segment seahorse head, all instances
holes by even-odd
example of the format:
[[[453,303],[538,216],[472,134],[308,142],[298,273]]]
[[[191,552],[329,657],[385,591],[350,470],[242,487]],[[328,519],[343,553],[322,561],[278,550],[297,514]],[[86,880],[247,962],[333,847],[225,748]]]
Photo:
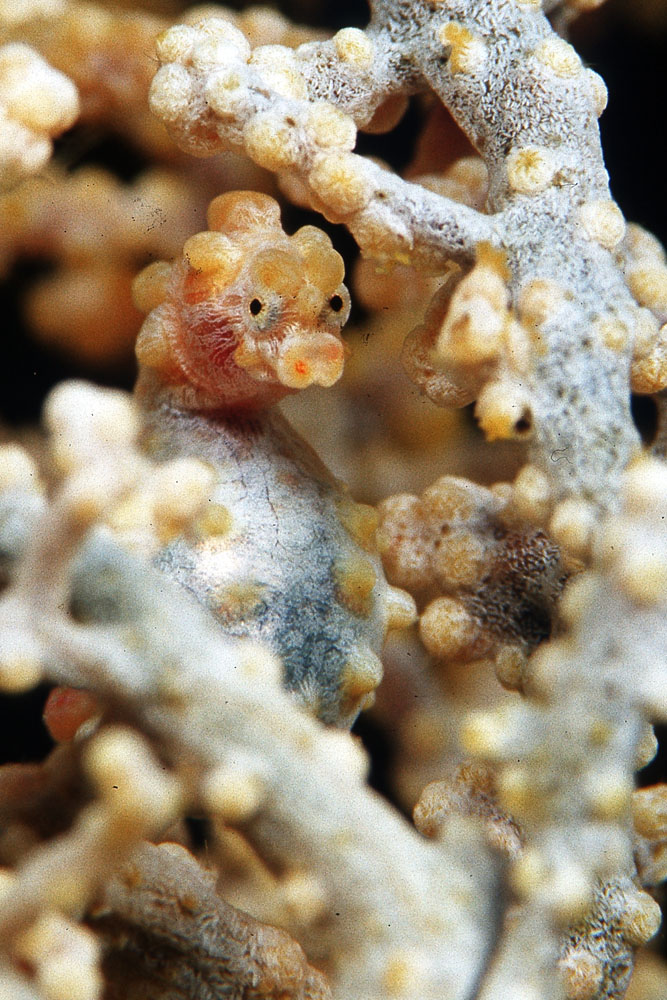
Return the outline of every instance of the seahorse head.
[[[330,386],[342,375],[345,349],[339,333],[349,313],[349,295],[343,283],[344,265],[325,232],[307,225],[288,237],[282,228],[278,203],[270,196],[254,192],[230,192],[217,197],[208,207],[208,230],[194,235],[184,245],[182,257],[171,263],[161,261],[151,264],[135,280],[134,291],[137,307],[149,313],[139,333],[136,350],[140,366],[155,370],[162,380],[181,390],[182,402],[194,408],[214,408],[228,411],[262,409],[289,393],[313,384]]]

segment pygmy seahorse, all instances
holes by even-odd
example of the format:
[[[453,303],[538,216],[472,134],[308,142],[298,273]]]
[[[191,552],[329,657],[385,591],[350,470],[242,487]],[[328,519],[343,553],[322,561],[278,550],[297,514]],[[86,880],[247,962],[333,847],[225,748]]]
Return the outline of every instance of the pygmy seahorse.
[[[350,310],[342,260],[325,233],[308,225],[288,237],[281,227],[278,203],[264,193],[232,192],[216,198],[208,209],[208,231],[190,237],[176,262],[155,262],[139,275],[135,284],[136,303],[148,314],[136,342],[140,372],[135,393],[145,415],[144,447],[157,460],[194,455],[214,468],[215,484],[207,511],[192,534],[171,539],[157,555],[157,565],[195,595],[220,621],[227,633],[267,642],[283,661],[285,686],[325,722],[347,727],[370,702],[382,673],[379,655],[387,628],[406,624],[415,617],[413,599],[386,583],[375,547],[375,509],[354,502],[272,405],[286,394],[315,383],[329,387],[340,377],[345,357],[340,332]]]

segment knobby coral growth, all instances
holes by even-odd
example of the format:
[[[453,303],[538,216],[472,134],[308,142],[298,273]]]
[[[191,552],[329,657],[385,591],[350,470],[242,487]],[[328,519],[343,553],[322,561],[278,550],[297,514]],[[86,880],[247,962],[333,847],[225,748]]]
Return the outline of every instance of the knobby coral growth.
[[[44,760],[0,766],[0,993],[24,1000],[209,1000],[225,996],[335,1000],[623,1000],[636,954],[658,929],[661,914],[651,892],[666,875],[667,785],[636,789],[634,773],[656,754],[652,723],[667,720],[665,399],[667,395],[667,265],[658,240],[625,220],[610,194],[597,128],[607,89],[565,38],[572,20],[599,0],[373,0],[369,25],[325,36],[265,9],[184,11],[178,16],[61,0],[0,4],[0,217],[2,270],[20,275],[26,323],[82,363],[123,362],[135,333],[139,375],[133,396],[76,381],[55,387],[44,407],[45,438],[0,445],[0,685],[8,697],[48,684],[43,720],[56,746]],[[358,132],[391,132],[411,100],[420,107],[425,130],[404,176],[355,150]],[[393,735],[395,793],[413,825],[369,785],[367,755],[348,728],[369,708],[378,729]],[[130,181],[76,160],[97,129],[121,134],[141,152],[142,170]],[[364,256],[350,285],[341,257],[313,213],[348,229]],[[657,432],[647,455],[630,415],[630,391],[656,398]],[[348,470],[366,503],[357,503],[283,415],[293,413],[326,458]],[[665,994],[667,972],[640,961],[636,989]],[[298,229],[275,200],[280,195],[311,215]],[[346,281],[367,316],[344,334],[351,307]],[[79,119],[50,167],[51,141]],[[22,275],[24,260],[40,262],[38,276]]]
[[[437,659],[469,662],[493,654],[500,680],[516,687],[522,664],[539,643],[551,635],[566,570],[557,545],[542,532],[517,522],[510,484],[497,484],[494,492],[453,477],[442,477],[419,498],[407,495],[390,497],[380,505],[381,521],[378,536],[388,578],[428,601],[420,618],[420,636],[427,650]]]
[[[76,90],[70,79],[53,68],[30,46],[16,42],[0,46],[0,84],[2,95],[0,99],[0,190],[10,188],[27,176],[37,172],[48,162],[52,149],[51,139],[70,127],[76,119],[78,111],[78,99]]]
[[[593,71],[585,69],[571,45],[554,34],[533,3],[374,3],[368,32],[345,29],[331,40],[290,50],[260,47],[252,52],[244,38],[225,22],[212,20],[170,30],[157,41],[162,66],[151,87],[151,106],[182,146],[202,156],[224,148],[240,149],[260,165],[300,181],[304,198],[335,221],[344,221],[367,255],[438,269],[448,261],[468,262],[485,243],[502,251],[495,281],[480,275],[481,290],[452,322],[453,345],[444,327],[432,361],[452,385],[448,405],[476,399],[492,436],[532,433],[534,462],[548,477],[555,501],[576,493],[603,507],[615,507],[620,473],[638,446],[629,418],[627,389],[630,360],[647,354],[660,329],[646,302],[636,302],[613,253],[624,251],[625,225],[620,209],[610,198],[596,121],[606,102],[605,86]],[[383,101],[432,87],[483,156],[490,176],[486,215],[404,180],[351,152],[358,128],[363,128]],[[464,381],[447,366],[461,363],[472,370]],[[569,461],[555,463],[550,456],[564,447]]]

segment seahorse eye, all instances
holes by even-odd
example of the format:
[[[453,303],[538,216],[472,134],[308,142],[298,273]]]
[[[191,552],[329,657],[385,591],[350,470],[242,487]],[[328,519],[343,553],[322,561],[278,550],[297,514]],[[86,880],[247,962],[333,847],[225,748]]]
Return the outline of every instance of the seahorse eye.
[[[329,299],[329,304],[331,308],[335,313],[341,311],[344,305],[343,299],[340,295],[336,294]]]
[[[261,300],[255,297],[249,304],[249,311],[253,316],[257,316],[261,312],[263,308],[263,304]]]

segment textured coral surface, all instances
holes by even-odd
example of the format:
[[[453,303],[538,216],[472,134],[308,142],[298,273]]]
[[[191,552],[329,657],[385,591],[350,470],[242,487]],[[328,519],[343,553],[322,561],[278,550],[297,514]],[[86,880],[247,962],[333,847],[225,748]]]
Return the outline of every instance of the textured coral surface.
[[[666,4],[650,0],[373,0],[368,13],[355,4],[186,8],[180,0],[0,0],[0,268],[4,322],[0,448],[0,998],[44,1000],[665,1000],[667,973],[659,948],[661,887],[667,875],[667,788],[659,745],[667,718],[667,257],[656,233],[667,232],[660,159],[648,151],[660,132],[658,86],[631,82],[659,45]],[[606,166],[598,122],[608,103],[632,108],[623,129],[604,128],[613,156]],[[620,144],[634,172],[629,185],[613,165]]]

